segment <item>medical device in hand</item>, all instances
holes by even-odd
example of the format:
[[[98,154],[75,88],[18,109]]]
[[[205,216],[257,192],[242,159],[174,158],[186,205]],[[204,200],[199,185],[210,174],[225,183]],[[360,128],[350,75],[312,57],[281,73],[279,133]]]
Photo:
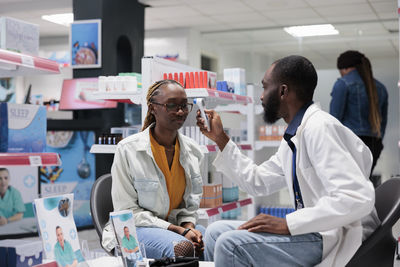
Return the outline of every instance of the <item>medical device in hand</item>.
[[[210,131],[210,122],[208,117],[205,113],[204,109],[205,107],[205,103],[204,98],[194,98],[193,103],[198,105],[200,112],[201,117],[203,118],[205,122],[204,124],[207,128],[207,131]]]

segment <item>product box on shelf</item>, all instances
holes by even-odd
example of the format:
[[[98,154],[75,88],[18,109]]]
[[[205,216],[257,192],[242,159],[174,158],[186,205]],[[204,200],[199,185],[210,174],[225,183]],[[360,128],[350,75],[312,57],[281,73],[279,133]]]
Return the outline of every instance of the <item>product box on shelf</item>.
[[[216,207],[222,205],[222,185],[220,184],[212,184],[210,185],[204,185],[203,188],[203,194],[200,205],[201,208],[211,208]]]
[[[176,81],[180,83],[185,89],[204,88],[216,89],[216,74],[215,72],[205,71],[200,71],[196,72],[186,72],[164,73],[163,75],[163,79],[175,80]]]
[[[240,95],[247,95],[246,88],[245,70],[241,68],[227,68],[229,69],[224,69],[224,81],[231,82],[234,84],[234,93]]]
[[[268,141],[278,141],[282,140],[284,133],[286,129],[286,126],[282,125],[267,125],[265,126],[260,126],[259,129],[259,140]]]
[[[46,130],[47,126],[46,113],[46,108],[43,106],[23,104],[4,103],[0,103],[0,152],[44,152],[46,149]]]
[[[42,255],[43,249],[41,241],[30,241],[15,239],[0,240],[0,266],[5,267],[28,267],[42,263]]]
[[[39,51],[39,26],[35,24],[27,23],[27,22],[7,17],[0,17],[0,48],[13,51],[32,55],[37,56]]]

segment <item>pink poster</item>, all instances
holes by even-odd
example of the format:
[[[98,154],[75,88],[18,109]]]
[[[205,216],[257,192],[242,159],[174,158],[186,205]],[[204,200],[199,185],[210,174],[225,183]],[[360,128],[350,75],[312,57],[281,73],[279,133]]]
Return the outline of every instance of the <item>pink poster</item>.
[[[93,93],[98,91],[98,78],[80,78],[78,79],[68,79],[63,81],[62,91],[60,100],[59,109],[62,110],[71,110],[90,109],[94,109],[113,108],[117,107],[117,102],[110,101],[98,100],[93,97]]]

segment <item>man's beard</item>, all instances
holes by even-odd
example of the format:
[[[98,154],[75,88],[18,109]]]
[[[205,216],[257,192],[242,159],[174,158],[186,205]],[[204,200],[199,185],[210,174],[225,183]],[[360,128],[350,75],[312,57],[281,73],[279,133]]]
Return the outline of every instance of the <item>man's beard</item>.
[[[271,94],[264,105],[264,103],[262,104],[264,109],[263,120],[268,124],[272,124],[279,120],[280,118],[278,114],[280,105],[279,96],[276,94],[272,94],[272,96]]]

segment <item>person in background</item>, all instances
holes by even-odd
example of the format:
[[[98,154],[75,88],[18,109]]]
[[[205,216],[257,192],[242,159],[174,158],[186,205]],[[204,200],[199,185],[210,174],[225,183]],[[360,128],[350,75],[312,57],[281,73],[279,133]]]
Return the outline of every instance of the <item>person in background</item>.
[[[57,262],[60,266],[65,267],[74,267],[78,265],[77,257],[76,256],[72,248],[72,247],[68,241],[64,239],[62,228],[60,226],[56,226],[56,231],[57,241],[54,247],[54,255]]]
[[[149,89],[146,97],[148,110],[143,127],[142,132],[129,136],[118,143],[111,172],[112,176],[112,199],[115,212],[128,209],[133,211],[138,241],[144,244],[147,258],[157,258],[179,256],[193,256],[193,245],[198,253],[202,253],[203,247],[202,234],[204,227],[196,225],[197,215],[202,193],[202,178],[200,172],[204,157],[200,147],[195,141],[177,132],[184,123],[193,106],[188,100],[184,89],[179,83],[173,80],[162,80],[153,84]],[[107,225],[103,231],[102,244],[106,250],[111,251],[115,246],[115,237],[110,225]],[[181,253],[174,253],[173,241],[180,244],[174,249]]]
[[[341,77],[336,82],[331,93],[332,98],[330,104],[330,113],[350,129],[368,146],[372,153],[373,157],[373,161],[370,173],[371,176],[383,148],[382,142],[385,132],[387,122],[388,104],[388,94],[385,86],[374,78],[370,61],[365,55],[357,51],[350,50],[340,54],[337,60],[337,64]]]
[[[257,196],[268,195],[287,187],[293,204],[296,210],[282,218],[264,214],[260,214],[246,222],[234,221],[217,221],[208,226],[205,236],[205,259],[209,261],[215,260],[215,267],[258,266],[344,266],[353,256],[363,241],[378,226],[379,222],[374,205],[375,198],[374,189],[368,177],[372,162],[372,156],[366,145],[349,129],[332,116],[313,104],[313,96],[317,81],[317,74],[311,62],[302,56],[289,56],[278,60],[267,70],[262,80],[263,90],[261,99],[264,110],[264,120],[268,123],[275,123],[279,118],[283,118],[288,125],[277,152],[268,160],[259,165],[243,154],[225,132],[219,115],[214,110],[206,110],[210,120],[210,133],[206,127],[198,111],[197,124],[203,134],[217,143],[219,151],[213,164],[219,172],[230,178],[249,194]]]
[[[19,191],[13,187],[9,185],[10,179],[10,174],[8,168],[0,168],[0,226],[12,222],[17,221],[22,219],[25,208],[21,195]]]

